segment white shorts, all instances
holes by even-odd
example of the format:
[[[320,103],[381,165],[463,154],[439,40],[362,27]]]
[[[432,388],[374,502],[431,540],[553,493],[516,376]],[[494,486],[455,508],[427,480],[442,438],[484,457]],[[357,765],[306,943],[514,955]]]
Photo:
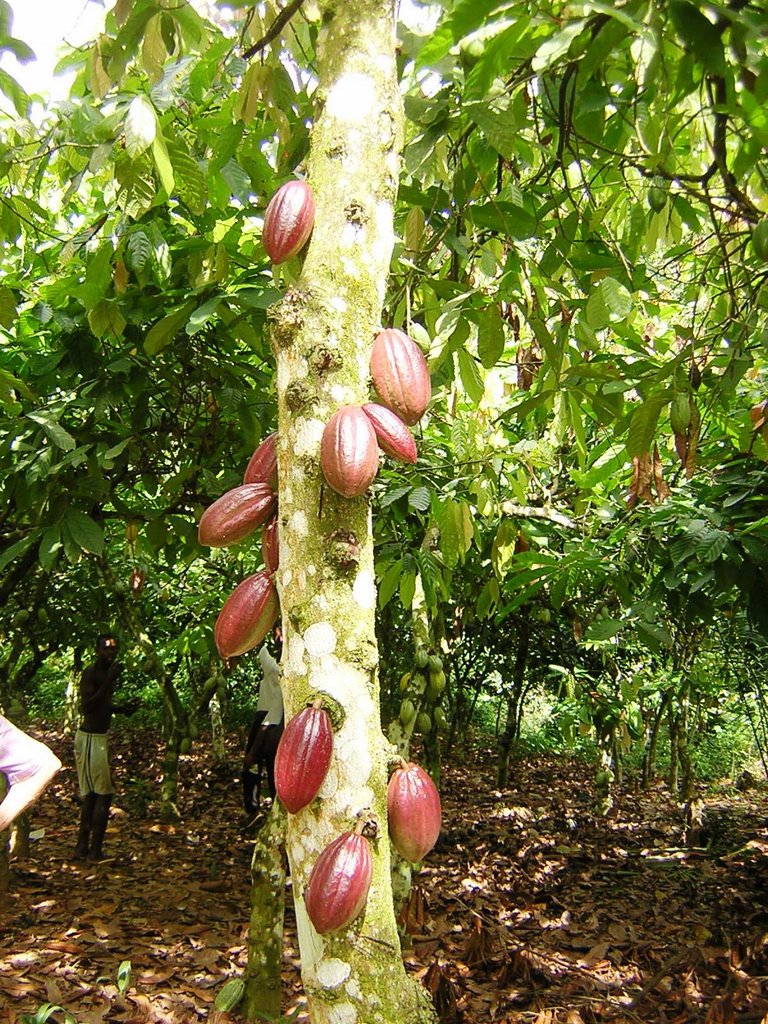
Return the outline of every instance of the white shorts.
[[[90,793],[105,795],[114,793],[109,764],[107,734],[88,733],[78,729],[75,736],[75,757],[80,794],[83,798]]]

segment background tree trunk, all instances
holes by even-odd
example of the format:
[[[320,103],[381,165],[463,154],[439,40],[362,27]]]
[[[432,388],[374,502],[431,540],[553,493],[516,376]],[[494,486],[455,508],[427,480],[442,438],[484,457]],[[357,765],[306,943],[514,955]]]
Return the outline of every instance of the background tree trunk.
[[[316,111],[307,175],[316,201],[315,225],[300,279],[272,314],[271,336],[277,362],[280,523],[280,566],[277,576],[284,632],[283,681],[287,722],[314,696],[320,695],[334,718],[334,755],[318,801],[288,818],[287,839],[304,983],[313,1024],[381,1024],[414,1024],[435,1019],[424,989],[404,972],[393,906],[386,814],[386,782],[393,751],[381,732],[375,629],[376,589],[369,504],[366,498],[344,499],[324,485],[319,465],[320,441],[325,424],[341,405],[367,402],[370,350],[380,319],[393,242],[393,206],[397,187],[402,115],[395,60],[394,3],[377,0],[320,0],[322,26],[318,42]],[[319,937],[305,910],[304,893],[312,867],[323,849],[363,815],[377,821],[378,836],[371,841],[373,880],[365,910],[347,929]]]

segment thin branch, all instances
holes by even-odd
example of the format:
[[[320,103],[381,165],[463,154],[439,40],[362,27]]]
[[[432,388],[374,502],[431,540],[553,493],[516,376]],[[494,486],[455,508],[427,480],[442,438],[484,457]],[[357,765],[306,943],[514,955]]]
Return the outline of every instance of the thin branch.
[[[303,4],[305,0],[293,0],[279,14],[263,37],[246,50],[242,55],[242,59],[248,60],[257,54],[269,44],[274,39],[278,36],[284,27]]]
[[[540,507],[519,505],[513,502],[509,501],[502,503],[501,509],[504,514],[512,517],[545,519],[568,529],[578,529],[578,524],[572,519],[551,509]]]

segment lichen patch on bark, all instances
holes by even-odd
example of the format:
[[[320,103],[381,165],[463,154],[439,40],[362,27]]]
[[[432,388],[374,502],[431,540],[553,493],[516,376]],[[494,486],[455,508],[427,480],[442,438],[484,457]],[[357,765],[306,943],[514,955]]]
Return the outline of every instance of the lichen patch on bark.
[[[337,637],[334,629],[329,622],[318,622],[309,627],[304,633],[304,641],[307,652],[310,656],[318,658],[331,653],[335,650]]]
[[[337,958],[330,958],[319,963],[315,975],[320,985],[329,990],[339,987],[348,979],[352,969],[348,963]]]
[[[357,576],[353,585],[353,598],[360,607],[365,610],[369,610],[375,607],[377,594],[375,580],[372,574],[363,569]]]

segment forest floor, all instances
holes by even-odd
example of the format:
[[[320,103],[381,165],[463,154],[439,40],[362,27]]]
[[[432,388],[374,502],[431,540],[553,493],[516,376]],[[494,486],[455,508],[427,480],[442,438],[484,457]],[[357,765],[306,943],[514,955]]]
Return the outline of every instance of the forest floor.
[[[669,1024],[692,1021],[708,1024],[768,1024],[768,791],[759,784],[743,792],[726,788],[705,799],[705,827],[698,846],[686,846],[680,810],[661,783],[648,792],[621,791],[609,816],[596,816],[590,768],[579,763],[545,758],[515,763],[509,789],[495,791],[493,756],[478,749],[461,764],[445,765],[443,782],[444,830],[417,877],[407,918],[406,966],[429,987],[445,1024]],[[250,860],[254,830],[241,811],[237,739],[233,739],[227,764],[215,764],[204,741],[181,760],[180,825],[159,825],[153,812],[161,751],[153,736],[117,731],[112,741],[118,793],[106,838],[107,861],[91,866],[72,861],[77,826],[76,783],[69,740],[46,734],[66,766],[35,809],[30,857],[13,863],[12,891],[0,899],[0,1023],[17,1022],[47,1002],[66,1008],[46,1019],[62,1023],[180,1024],[240,1020],[213,1011],[215,996],[227,979],[242,975],[246,960]],[[305,1023],[294,922],[288,899],[284,961],[284,1014]]]

